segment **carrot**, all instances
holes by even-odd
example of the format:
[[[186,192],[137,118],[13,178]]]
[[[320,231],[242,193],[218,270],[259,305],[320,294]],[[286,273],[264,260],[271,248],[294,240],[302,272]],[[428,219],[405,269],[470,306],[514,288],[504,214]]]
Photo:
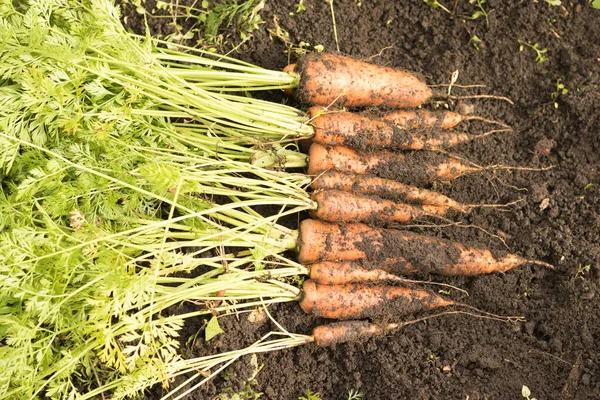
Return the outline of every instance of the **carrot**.
[[[350,320],[352,321],[343,321],[315,327],[312,334],[313,340],[316,345],[320,347],[324,347],[347,342],[354,342],[372,337],[378,335],[383,334],[388,330],[381,325],[364,321]],[[393,325],[389,329],[395,328],[398,324],[388,324]]]
[[[510,128],[505,124],[500,122],[487,119],[477,116],[466,116],[456,112],[450,111],[433,111],[421,109],[415,110],[395,110],[385,115],[382,120],[393,123],[395,127],[406,129],[431,128],[452,129],[462,122],[476,120],[499,125],[505,128]]]
[[[313,106],[308,114],[315,115],[311,120],[315,130],[313,142],[324,145],[337,146],[345,146],[360,149],[374,149],[383,148],[407,150],[444,149],[498,132],[508,131],[509,129],[492,130],[479,135],[472,135],[462,132],[452,132],[436,129],[408,130],[404,127],[395,123],[393,119],[383,119],[371,118],[357,114],[343,111],[320,114]],[[435,117],[421,119],[424,123],[433,121]],[[407,113],[417,113],[417,111],[403,111]],[[392,113],[392,118],[396,113]]]
[[[360,174],[370,174],[389,179],[397,180],[407,184],[420,185],[442,180],[450,180],[455,179],[465,174],[491,169],[496,167],[481,167],[467,164],[455,157],[433,152],[414,152],[403,154],[388,151],[364,152],[341,146],[328,147],[314,143],[309,150],[309,156],[308,175],[316,175],[321,172],[330,170]]]
[[[415,272],[465,276],[486,274],[496,272],[505,272],[526,263],[536,264],[552,269],[552,265],[539,261],[528,260],[514,254],[493,254],[490,250],[468,247],[462,244],[438,238],[421,235],[410,232],[392,229],[373,228],[361,223],[338,225],[310,219],[300,223],[298,243],[298,259],[301,264],[311,264],[322,261],[354,261],[375,264],[385,271],[397,275]]]
[[[310,265],[309,272],[310,279],[319,284],[332,285],[340,285],[352,283],[366,283],[371,282],[375,283],[382,282],[399,282],[413,284],[424,284],[442,287],[458,291],[468,295],[468,292],[455,286],[439,282],[408,279],[401,276],[395,275],[389,272],[391,268],[381,267],[367,263],[363,263],[351,261],[343,261],[339,262],[333,261],[324,261]]]
[[[416,204],[444,207],[457,212],[468,212],[472,209],[478,207],[495,206],[497,205],[479,205],[475,204],[469,205],[460,203],[444,195],[428,190],[408,185],[392,180],[369,175],[363,175],[333,171],[328,171],[318,175],[311,185],[315,190],[328,189],[334,189],[361,194],[369,195],[373,195],[398,201]]]
[[[300,302],[300,306],[305,313],[320,317],[334,319],[379,318],[392,315],[396,317],[453,305],[453,301],[448,300],[424,290],[393,286],[370,286],[363,284],[329,285],[320,285],[311,280],[306,280],[303,285],[303,296]]]
[[[334,345],[347,342],[354,342],[367,339],[374,336],[384,335],[393,330],[401,329],[411,325],[421,323],[433,318],[451,315],[465,315],[477,318],[508,322],[522,322],[526,320],[520,316],[502,316],[485,312],[464,304],[456,304],[456,306],[461,306],[473,311],[473,312],[457,310],[444,311],[414,319],[391,323],[374,323],[362,320],[354,320],[340,321],[315,327],[312,333],[312,340],[317,346],[322,347]]]
[[[424,205],[418,206],[400,203],[371,196],[367,196],[334,189],[326,189],[312,193],[312,200],[317,203],[316,209],[310,211],[311,217],[330,222],[366,222],[379,224],[393,222],[408,222],[426,216],[445,216],[449,211],[449,207]]]
[[[327,106],[335,102],[351,107],[372,106],[387,106],[393,108],[407,108],[419,106],[432,97],[432,91],[426,84],[410,73],[361,61],[345,56],[320,53],[312,53],[301,58],[296,65],[288,66],[286,70],[292,69],[299,77],[299,82],[295,94],[298,101],[306,104]]]
[[[363,265],[357,262],[351,261],[323,261],[311,265],[309,273],[310,279],[319,284],[340,285],[340,284],[372,282],[395,281],[404,281],[404,278],[392,274],[383,268],[375,268],[369,264]]]

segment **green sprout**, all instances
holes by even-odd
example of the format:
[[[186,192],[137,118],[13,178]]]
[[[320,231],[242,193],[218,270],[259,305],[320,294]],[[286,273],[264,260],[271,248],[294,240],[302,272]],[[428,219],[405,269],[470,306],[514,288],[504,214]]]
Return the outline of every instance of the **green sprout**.
[[[473,34],[473,35],[471,38],[471,42],[473,46],[474,46],[477,51],[480,51],[480,43],[483,41],[477,35]]]
[[[548,51],[547,48],[540,48],[539,44],[537,43],[532,44],[519,39],[518,42],[520,45],[519,50],[520,52],[524,51],[525,46],[530,48],[534,50],[536,53],[536,63],[540,64],[547,61],[548,59],[546,55],[547,51]]]
[[[450,10],[444,6],[436,0],[424,0],[424,3],[428,6],[435,9],[436,8],[440,8],[447,12],[447,13],[451,14]]]
[[[558,108],[558,98],[567,94],[569,91],[561,81],[561,77],[556,80],[556,87],[555,91],[551,93],[551,97],[555,108]]]
[[[471,4],[475,4],[479,10],[474,12],[469,18],[473,20],[475,20],[481,17],[485,17],[486,23],[486,25],[489,25],[488,14],[484,7],[483,6],[486,2],[486,0],[469,0],[470,5]]]
[[[529,388],[523,384],[521,392],[522,397],[523,397],[528,400],[536,400],[536,398],[531,397],[531,392]]]

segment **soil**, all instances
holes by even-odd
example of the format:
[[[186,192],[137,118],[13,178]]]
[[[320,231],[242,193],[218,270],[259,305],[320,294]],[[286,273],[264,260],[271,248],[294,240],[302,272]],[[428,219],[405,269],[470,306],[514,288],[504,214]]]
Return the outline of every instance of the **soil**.
[[[479,9],[468,1],[441,1],[453,14],[421,2],[339,0],[333,3],[340,52],[383,65],[414,71],[430,84],[448,83],[454,71],[459,71],[457,85],[484,84],[486,88],[452,89],[452,94],[490,93],[510,97],[516,104],[495,100],[473,100],[476,114],[512,125],[514,133],[502,133],[457,146],[454,152],[479,165],[497,164],[554,168],[544,171],[490,171],[461,177],[452,182],[437,182],[430,187],[464,203],[503,203],[523,198],[507,212],[491,209],[473,210],[462,222],[482,229],[455,226],[410,228],[416,232],[510,253],[554,264],[556,271],[529,264],[501,274],[460,278],[425,277],[467,289],[470,295],[459,301],[492,313],[525,316],[526,322],[508,323],[457,315],[436,318],[367,340],[322,349],[312,344],[260,355],[257,362],[263,367],[247,388],[263,393],[262,399],[297,399],[308,390],[319,393],[322,399],[347,399],[349,390],[360,390],[366,399],[520,399],[522,385],[527,385],[536,399],[599,399],[600,395],[600,181],[600,10],[592,9],[591,1],[563,1],[563,6],[550,6],[544,1],[487,1],[483,5],[488,17],[468,18]],[[265,22],[233,56],[273,69],[282,69],[297,54],[286,54],[286,44],[269,34],[268,29],[285,28],[292,43],[307,42],[337,51],[329,3],[319,0],[305,0],[306,11],[295,13],[297,0],[270,0],[260,14]],[[252,324],[242,316],[221,319],[225,333],[204,344],[197,340],[185,350],[188,357],[245,347],[276,326],[271,322]],[[248,356],[228,367],[225,381],[223,374],[189,395],[187,399],[211,399],[229,387],[239,390],[254,371]],[[313,327],[327,321],[305,315],[294,302],[270,308],[273,317],[290,332],[310,334]],[[520,52],[520,41],[547,49],[547,62],[536,63],[536,52],[525,44]],[[165,19],[149,21],[152,32],[168,32]],[[553,99],[559,78],[569,92]],[[142,26],[129,9],[129,27]],[[188,335],[195,335],[202,323],[185,327]],[[266,98],[281,100],[279,94],[265,94]],[[159,389],[148,397],[161,395]]]

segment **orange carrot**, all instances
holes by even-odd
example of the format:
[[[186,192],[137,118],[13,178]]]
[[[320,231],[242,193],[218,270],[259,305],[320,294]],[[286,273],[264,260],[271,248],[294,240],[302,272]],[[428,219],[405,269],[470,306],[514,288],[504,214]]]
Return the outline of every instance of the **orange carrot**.
[[[363,175],[333,171],[327,171],[316,176],[311,185],[315,190],[328,189],[334,189],[361,194],[372,195],[397,201],[434,206],[444,207],[457,212],[467,212],[476,207],[485,207],[489,205],[479,205],[475,204],[471,205],[462,204],[450,198],[439,193],[413,186],[403,184],[392,180],[369,175]]]
[[[508,322],[526,321],[522,316],[502,316],[485,312],[464,304],[457,303],[453,305],[467,308],[472,311],[453,310],[440,312],[409,320],[400,321],[392,323],[374,323],[363,320],[354,320],[340,321],[318,326],[313,329],[312,340],[316,345],[322,347],[335,345],[340,343],[361,341],[376,336],[386,334],[391,331],[404,328],[408,326],[424,322],[430,319],[444,316],[455,315],[465,315],[473,317]]]
[[[427,311],[442,307],[454,305],[454,302],[433,294],[428,291],[395,286],[370,286],[362,284],[332,285],[321,285],[307,279],[303,285],[303,295],[300,306],[305,313],[325,318],[338,319],[373,318],[391,316],[398,317],[423,311]]]
[[[298,101],[313,105],[329,105],[335,102],[351,107],[370,106],[387,106],[393,108],[407,108],[419,106],[433,96],[431,90],[426,84],[411,74],[406,72],[372,64],[345,56],[320,53],[312,53],[301,58],[296,65],[288,66],[288,70],[293,69],[295,73],[299,75],[299,82],[295,94]]]
[[[383,148],[407,150],[444,149],[501,131],[508,131],[508,129],[494,130],[478,135],[471,135],[461,132],[453,132],[436,129],[409,130],[395,123],[393,119],[383,119],[371,118],[354,113],[341,111],[321,114],[313,107],[308,113],[315,116],[311,120],[315,130],[313,142],[324,145],[337,146],[345,146],[360,149],[372,149]],[[402,111],[408,113],[416,113],[416,111]],[[428,119],[433,120],[434,116]]]
[[[405,279],[395,275],[391,274],[383,268],[374,268],[368,264],[364,265],[353,261],[323,261],[310,265],[309,275],[311,280],[319,284],[340,285],[340,284],[372,282],[395,281],[402,281]]]
[[[508,128],[506,124],[500,122],[487,119],[477,116],[467,116],[451,111],[433,111],[421,109],[415,110],[396,110],[385,115],[382,120],[387,121],[399,128],[408,129],[431,128],[450,129],[455,127],[463,121],[467,121],[476,120],[499,125]]]
[[[424,205],[418,206],[400,203],[371,196],[371,197],[333,189],[327,189],[312,193],[312,198],[317,204],[316,209],[310,211],[311,217],[330,222],[363,222],[381,224],[393,222],[409,222],[425,216],[445,216],[449,211],[448,207]]]
[[[363,224],[353,224],[341,225],[333,224],[311,219],[308,219],[301,222],[299,229],[298,246],[297,245],[298,257],[298,261],[302,264],[311,264],[320,261],[330,261],[357,260],[366,259],[367,255],[364,251],[357,247],[353,240],[369,242],[374,246],[377,239],[381,239],[381,235],[376,231],[372,230]]]
[[[496,272],[505,272],[526,263],[541,265],[553,269],[552,265],[539,261],[528,260],[513,254],[502,254],[494,255],[490,250],[468,247],[460,243],[399,230],[391,229],[373,228],[361,223],[338,225],[315,220],[306,220],[300,223],[298,245],[298,259],[301,264],[311,264],[322,261],[357,261],[363,264],[369,263],[396,275],[415,272],[448,275],[478,275]]]
[[[347,342],[354,342],[372,337],[377,335],[384,334],[388,329],[381,325],[372,323],[365,321],[352,321],[343,321],[315,327],[312,334],[313,340],[317,346],[324,347]],[[398,326],[396,324],[391,324],[390,330]]]
[[[328,147],[314,143],[309,150],[309,156],[308,175],[316,175],[321,172],[330,170],[360,174],[370,174],[399,181],[408,184],[418,185],[425,184],[440,180],[450,180],[455,179],[465,174],[481,171],[492,167],[480,167],[467,164],[455,157],[433,152],[413,152],[402,154],[388,151],[364,152],[340,146]]]

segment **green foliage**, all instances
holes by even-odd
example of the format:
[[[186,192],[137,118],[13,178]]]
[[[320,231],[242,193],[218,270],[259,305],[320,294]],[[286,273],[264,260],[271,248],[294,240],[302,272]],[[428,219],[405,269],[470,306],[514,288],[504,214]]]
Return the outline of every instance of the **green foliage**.
[[[321,400],[320,394],[317,392],[313,392],[310,390],[305,390],[307,391],[303,394],[305,395],[300,396],[298,400]]]
[[[521,391],[521,395],[528,400],[535,400],[537,399],[529,396],[531,396],[531,392],[529,388],[527,386],[523,385]]]
[[[250,358],[250,364],[253,368],[253,371],[250,376],[243,381],[243,388],[241,391],[237,391],[230,387],[226,387],[216,398],[216,400],[255,400],[260,398],[264,394],[261,392],[256,392],[255,387],[259,384],[256,378],[258,374],[262,369],[264,365],[259,365],[258,363],[256,354],[252,354]],[[224,378],[227,382],[232,379],[232,376],[226,374]]]
[[[475,4],[479,11],[475,11],[469,18],[473,20],[475,20],[481,17],[484,17],[486,21],[486,24],[489,24],[488,16],[488,12],[485,10],[484,5],[486,2],[486,0],[469,0],[470,5],[471,4]]]
[[[482,41],[477,35],[473,34],[473,35],[471,38],[471,42],[473,46],[474,46],[477,51],[480,51],[480,44]]]
[[[549,59],[548,58],[546,54],[548,50],[545,48],[540,48],[539,44],[538,43],[534,43],[532,44],[519,39],[518,42],[520,44],[519,51],[522,52],[526,46],[530,48],[536,52],[536,63],[540,64],[545,62]]]
[[[567,94],[568,94],[569,91],[561,81],[561,77],[556,80],[556,88],[551,94],[551,98],[553,102],[555,108],[558,108],[558,98]]]
[[[600,9],[600,0],[592,0],[591,3],[592,7],[595,9]]]
[[[252,32],[258,29],[259,25],[263,23],[262,18],[259,13],[264,7],[264,0],[220,0],[213,5],[208,11],[204,25],[204,32],[206,40],[210,43],[215,43],[222,39],[219,36],[219,31],[225,28],[238,33],[241,40],[247,40]],[[203,2],[203,6],[208,5],[207,2]]]
[[[364,398],[364,394],[356,390],[353,389],[349,391],[348,396],[348,400],[363,400]]]
[[[215,336],[224,332],[220,326],[218,322],[217,316],[213,316],[209,321],[206,326],[205,331],[205,340],[208,341],[215,337]]]
[[[451,13],[450,10],[436,0],[423,0],[426,5],[434,9],[436,8],[440,8],[447,12],[447,13]]]
[[[578,265],[577,271],[575,277],[581,279],[581,280],[585,280],[585,276],[591,271],[591,265],[589,264],[584,266],[582,265]]]
[[[304,4],[304,0],[299,0],[297,4],[295,6],[295,11],[296,13],[300,13],[304,11],[306,11],[306,7]]]
[[[160,57],[167,57],[154,40],[134,38],[123,29],[111,0],[31,0],[0,5],[0,110],[0,173],[2,180],[0,199],[0,356],[3,362],[0,377],[0,399],[48,398],[55,399],[92,398],[107,390],[112,400],[138,395],[148,386],[168,381],[179,361],[177,336],[184,319],[166,314],[165,309],[194,297],[209,298],[219,284],[227,287],[227,277],[233,276],[244,292],[269,297],[269,284],[259,283],[244,272],[254,270],[254,258],[238,259],[229,254],[232,271],[225,279],[218,279],[224,261],[217,257],[202,259],[196,254],[214,254],[216,247],[261,248],[263,259],[291,246],[283,238],[296,242],[291,232],[251,210],[251,205],[269,204],[277,199],[285,212],[294,196],[298,205],[302,204],[302,193],[283,183],[287,178],[281,174],[251,170],[243,129],[226,126],[199,98],[206,95],[213,106],[224,98],[196,87],[197,98],[177,86],[176,63],[183,54],[169,51],[170,69],[165,69]],[[174,285],[173,274],[192,271],[200,265],[211,271],[185,281],[182,290]],[[195,101],[197,115],[187,124],[172,122],[184,118]],[[244,96],[240,102],[243,107],[264,107]],[[261,122],[253,117],[246,135],[256,128]],[[185,73],[195,57],[186,59]],[[227,307],[240,307],[234,298]],[[221,74],[219,82],[227,81],[228,74]],[[197,81],[183,83],[187,90]],[[217,82],[213,75],[205,82]],[[183,254],[195,248],[199,253]]]

